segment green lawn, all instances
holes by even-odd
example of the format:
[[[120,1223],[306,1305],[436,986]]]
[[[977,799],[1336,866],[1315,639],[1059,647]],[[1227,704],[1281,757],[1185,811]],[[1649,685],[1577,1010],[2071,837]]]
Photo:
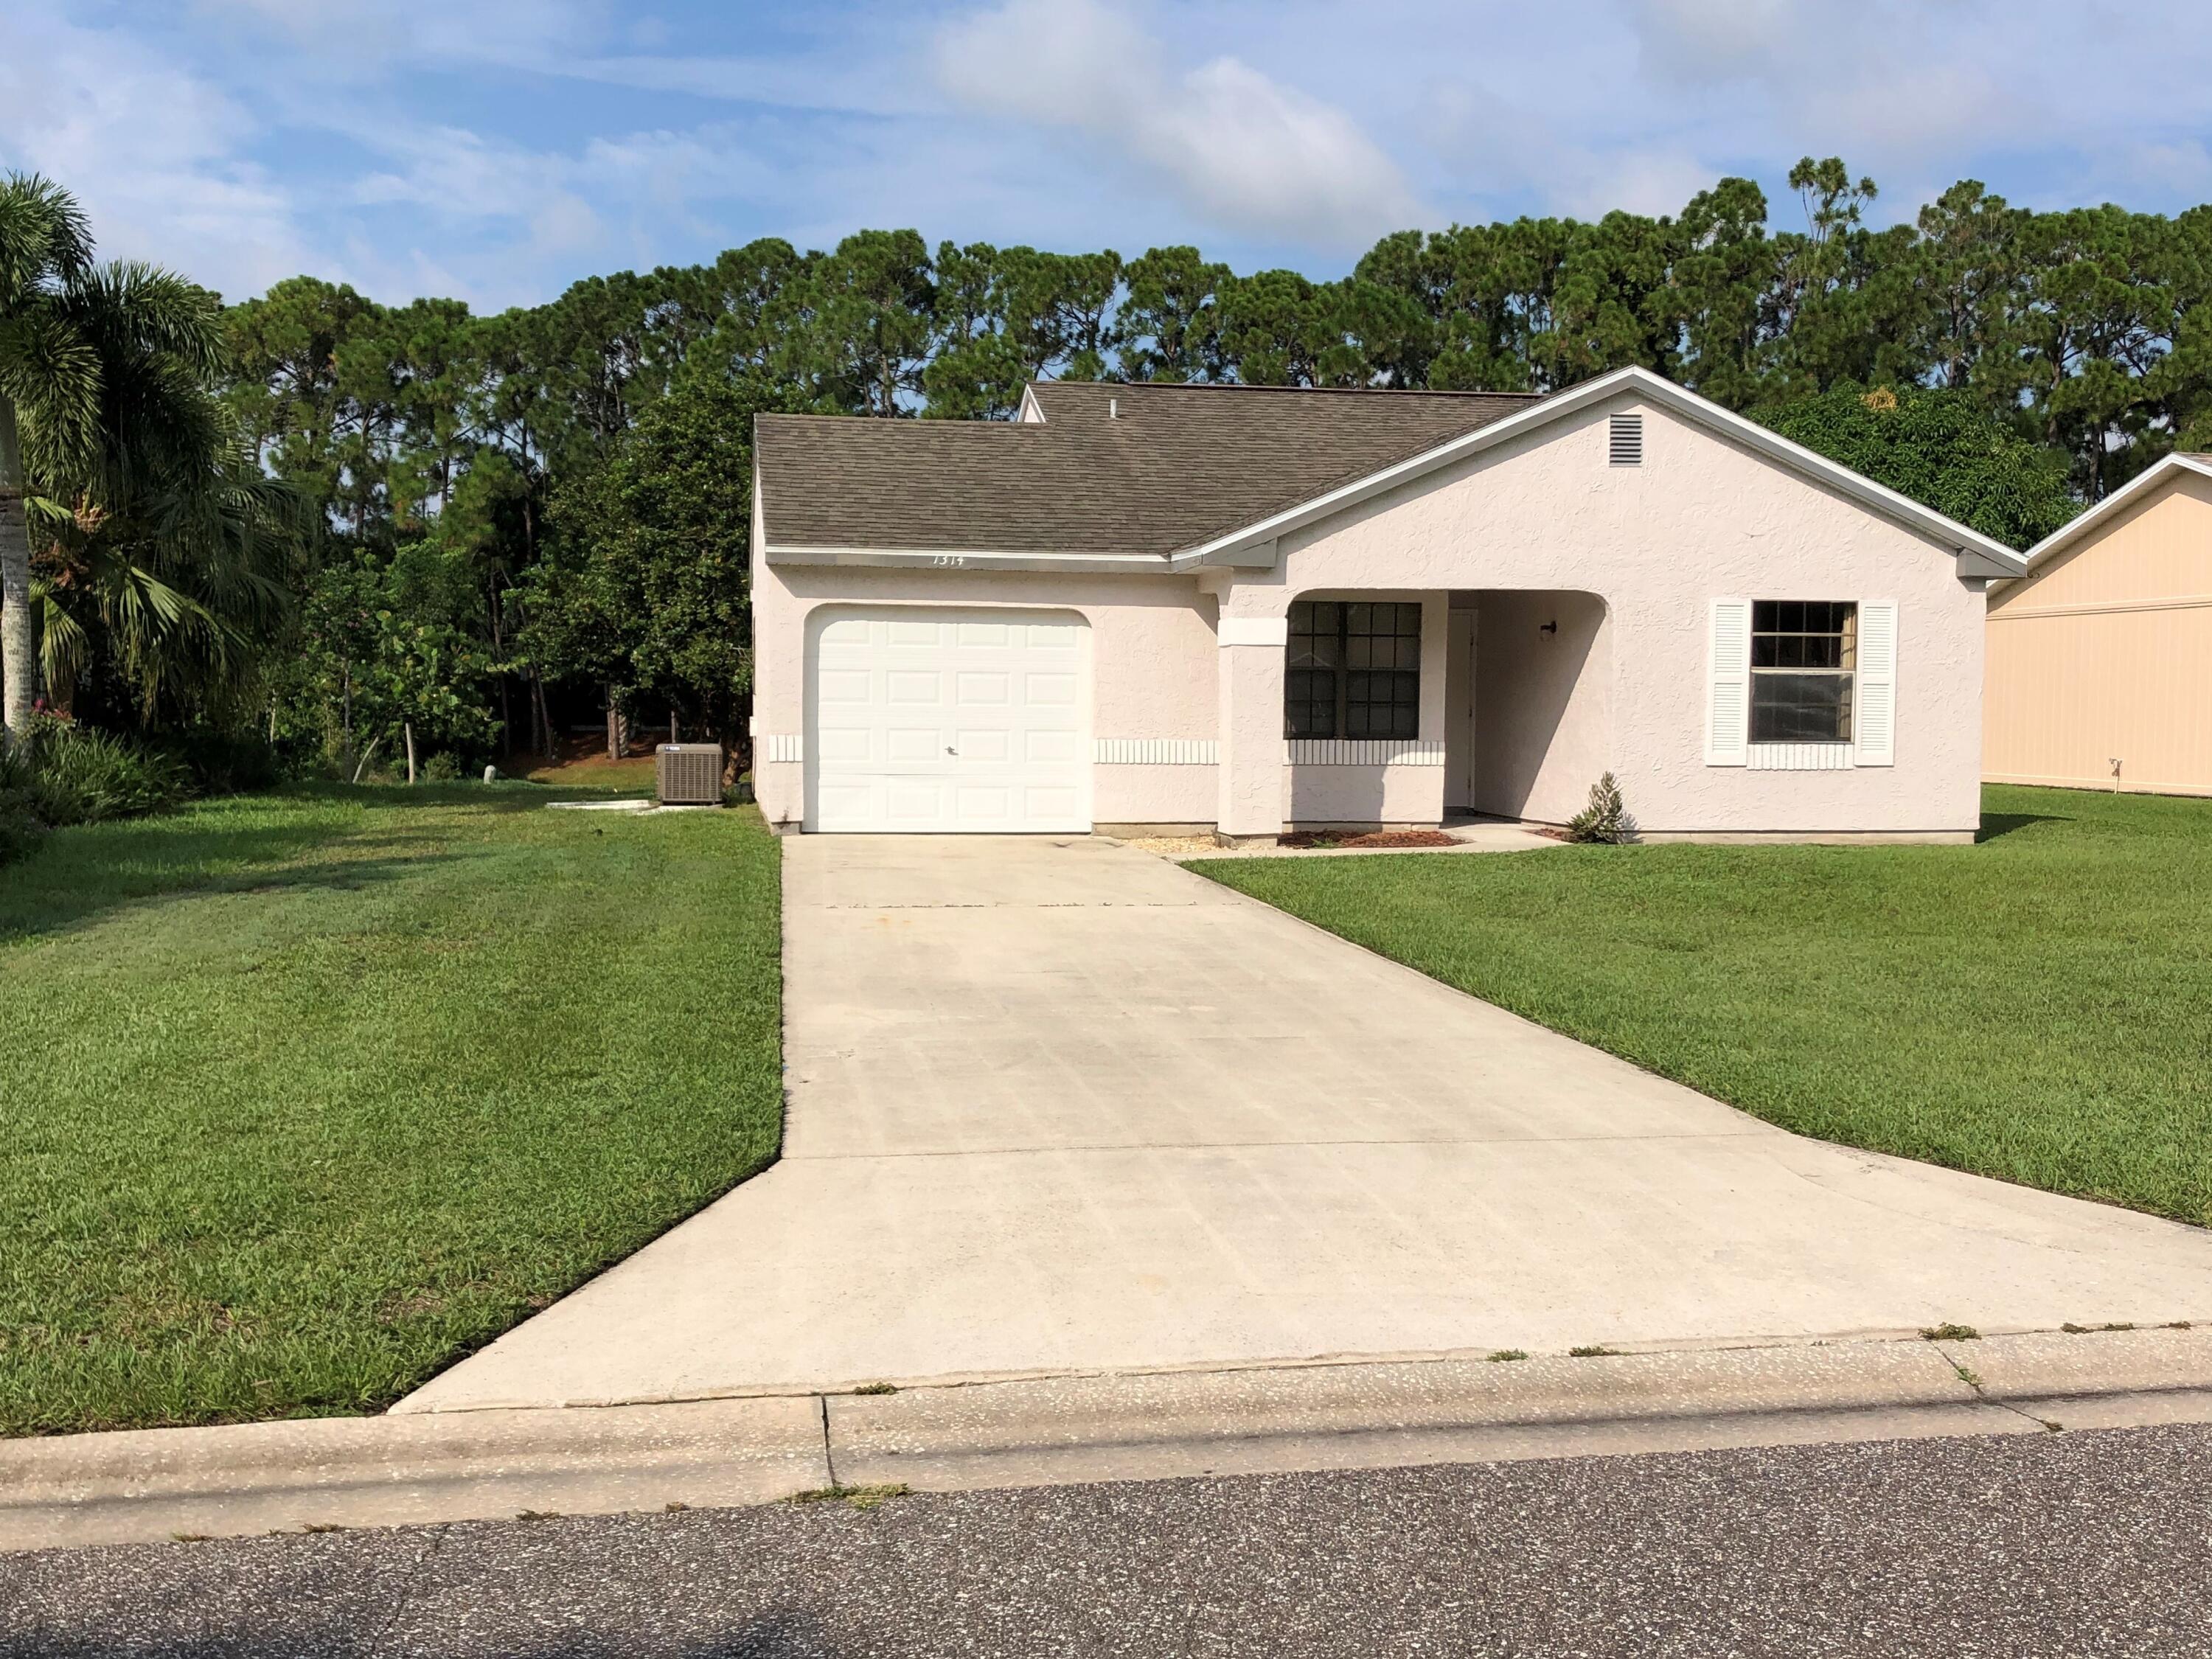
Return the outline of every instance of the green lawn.
[[[1518,854],[1204,860],[1193,868],[1431,975],[1802,1133],[2212,1224],[2212,801],[1993,787],[1986,792],[1984,841],[1975,848],[1569,848]]]
[[[416,788],[323,788],[209,802],[171,816],[57,833],[28,860],[0,872],[0,989],[11,1014],[0,1061],[0,1432],[38,1432],[376,1409],[763,1166],[781,1133],[777,848],[751,811],[649,817],[542,810],[551,792],[517,784]]]

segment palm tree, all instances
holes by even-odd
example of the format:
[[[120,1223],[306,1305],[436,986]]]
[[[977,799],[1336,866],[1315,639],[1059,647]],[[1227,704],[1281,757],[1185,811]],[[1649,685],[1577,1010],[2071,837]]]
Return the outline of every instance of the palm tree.
[[[34,495],[28,506],[33,534],[33,599],[40,613],[40,666],[49,694],[66,703],[97,642],[118,678],[136,695],[141,722],[194,710],[234,715],[258,685],[263,647],[289,613],[296,562],[309,518],[295,490],[268,477],[211,388],[222,316],[214,297],[143,264],[102,265],[78,286],[77,325],[101,362],[100,441],[95,465],[64,499]]]
[[[283,569],[299,527],[286,492],[263,475],[209,388],[222,365],[222,314],[216,297],[172,274],[137,262],[94,264],[83,216],[64,190],[37,176],[11,175],[0,183],[0,434],[17,434],[0,462],[0,669],[5,669],[7,730],[19,733],[31,714],[42,659],[49,683],[67,686],[83,665],[93,627],[104,632],[149,717],[164,694],[238,680],[247,662],[246,648],[286,608]],[[45,557],[34,573],[33,526]]]
[[[72,325],[66,299],[93,271],[93,249],[88,222],[74,200],[58,186],[36,175],[10,174],[0,180],[0,680],[4,680],[4,723],[10,742],[26,728],[32,711],[36,678],[36,632],[31,607],[30,550],[25,496],[32,473],[66,473],[84,468],[94,447],[100,380],[97,356]]]

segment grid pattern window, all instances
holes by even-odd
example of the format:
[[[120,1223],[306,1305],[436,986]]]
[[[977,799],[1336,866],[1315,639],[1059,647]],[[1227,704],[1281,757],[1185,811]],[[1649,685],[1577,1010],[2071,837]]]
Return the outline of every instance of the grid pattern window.
[[[1857,605],[1849,601],[1755,601],[1752,608],[1750,742],[1755,743],[1851,743],[1853,690],[1857,651]]]
[[[1411,739],[1419,738],[1421,605],[1418,603],[1328,601],[1300,601],[1291,607],[1285,677],[1285,734],[1291,738]]]

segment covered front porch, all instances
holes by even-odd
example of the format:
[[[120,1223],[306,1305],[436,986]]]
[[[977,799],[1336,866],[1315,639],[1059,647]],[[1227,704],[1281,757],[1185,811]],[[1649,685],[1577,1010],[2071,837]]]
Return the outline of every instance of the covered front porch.
[[[1277,617],[1242,617],[1225,606],[1218,631],[1221,660],[1220,836],[1232,843],[1265,843],[1288,831],[1427,827],[1478,817],[1556,825],[1579,810],[1598,774],[1611,768],[1609,607],[1597,593],[1562,589],[1330,590],[1296,595]]]

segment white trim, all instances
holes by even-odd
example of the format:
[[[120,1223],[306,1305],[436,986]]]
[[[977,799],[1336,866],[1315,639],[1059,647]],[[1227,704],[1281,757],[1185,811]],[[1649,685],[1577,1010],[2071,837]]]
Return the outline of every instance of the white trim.
[[[805,757],[805,745],[803,734],[760,736],[757,738],[757,759],[766,763],[802,763]]]
[[[2184,610],[2212,607],[2212,595],[2187,595],[2151,599],[2007,607],[1991,612],[1988,619],[1991,624],[2010,621],[2049,617]]]
[[[1414,740],[1286,739],[1285,759],[1290,765],[1389,765],[1440,767],[1445,765],[1445,750],[1443,742]]]
[[[1267,542],[1451,463],[1507,443],[1619,394],[1632,392],[1829,488],[1852,497],[1869,508],[1940,543],[1954,552],[1960,576],[2016,577],[2027,568],[2020,554],[1987,537],[1636,365],[1589,380],[1443,445],[1174,556],[1176,568],[1231,561],[1234,555],[1261,542]]]
[[[1739,766],[1747,764],[1750,688],[1750,665],[1753,605],[1749,599],[1730,597],[1712,599],[1709,611],[1705,759],[1707,766]]]
[[[1174,574],[1175,568],[1168,556],[1136,556],[1084,553],[933,549],[899,549],[770,544],[763,549],[767,562],[779,565],[905,568],[993,571],[1025,571],[1044,569],[1082,569],[1111,574]]]
[[[1224,617],[1219,619],[1218,629],[1218,643],[1222,647],[1240,646],[1283,647],[1288,643],[1288,617]]]
[[[1094,763],[1098,764],[1218,765],[1218,742],[1209,739],[1144,738],[1100,738],[1094,739]]]
[[[2025,556],[2025,572],[2031,574],[2053,556],[2069,547],[2092,530],[2133,504],[2138,496],[2152,494],[2158,484],[2185,471],[2212,477],[2212,459],[2190,453],[2171,453],[2128,483],[2082,512],[2029,550]]]
[[[1850,770],[1856,763],[1853,746],[1847,743],[1753,743],[1747,745],[1745,764],[1751,770],[1812,771]]]
[[[1893,766],[1895,758],[1896,684],[1900,628],[1899,605],[1893,599],[1861,600],[1858,605],[1857,660],[1853,675],[1855,763],[1861,766]]]

